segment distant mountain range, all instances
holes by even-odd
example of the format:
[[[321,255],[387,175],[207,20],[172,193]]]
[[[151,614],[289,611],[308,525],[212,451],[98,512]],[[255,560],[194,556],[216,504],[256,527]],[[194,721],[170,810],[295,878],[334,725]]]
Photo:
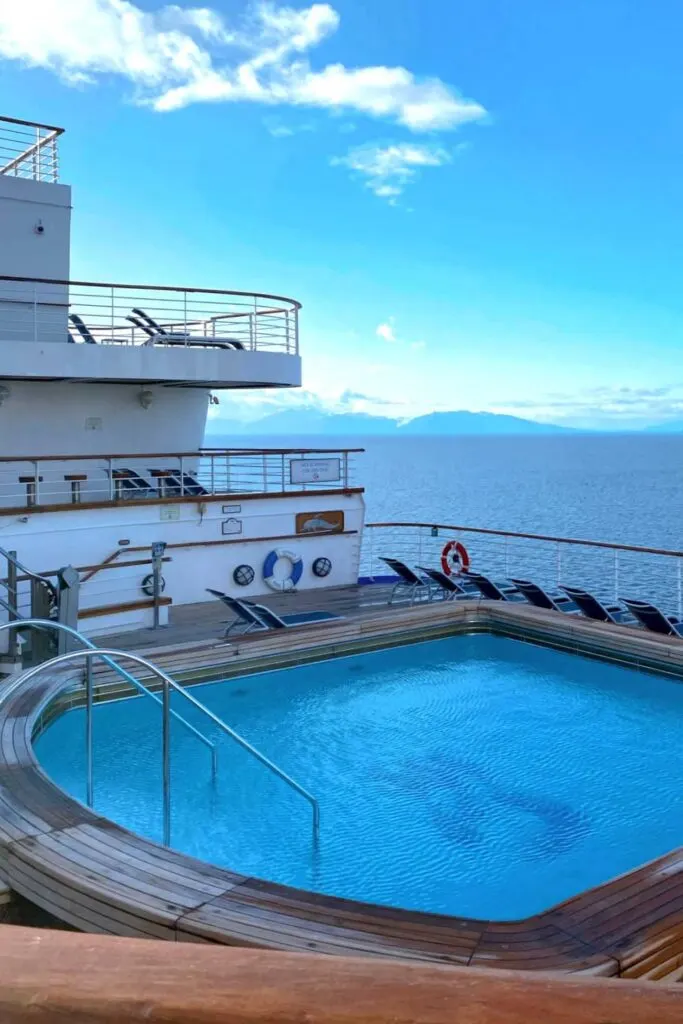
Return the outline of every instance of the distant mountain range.
[[[511,416],[484,412],[457,411],[432,413],[406,421],[360,413],[328,413],[318,410],[304,408],[280,411],[247,423],[234,420],[216,419],[209,422],[208,433],[215,435],[311,435],[333,436],[408,435],[431,436],[470,435],[552,435],[578,433],[572,429]]]

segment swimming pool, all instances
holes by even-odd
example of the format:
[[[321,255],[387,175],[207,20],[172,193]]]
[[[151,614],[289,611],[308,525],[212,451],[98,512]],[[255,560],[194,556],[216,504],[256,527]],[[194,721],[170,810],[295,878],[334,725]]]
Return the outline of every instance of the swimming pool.
[[[501,920],[526,917],[682,844],[683,687],[676,681],[494,635],[475,634],[399,647],[203,685],[194,690],[201,700],[321,800],[320,846],[313,847],[309,806],[228,739],[214,736],[220,746],[218,780],[212,784],[207,750],[176,724],[173,729],[173,845],[179,850],[250,875],[339,896],[412,909]],[[131,829],[158,841],[161,835],[160,711],[150,700],[136,698],[95,707],[95,810]],[[57,784],[84,800],[84,712],[74,709],[55,721],[35,743],[40,762]],[[206,721],[197,716],[192,722],[206,731]]]

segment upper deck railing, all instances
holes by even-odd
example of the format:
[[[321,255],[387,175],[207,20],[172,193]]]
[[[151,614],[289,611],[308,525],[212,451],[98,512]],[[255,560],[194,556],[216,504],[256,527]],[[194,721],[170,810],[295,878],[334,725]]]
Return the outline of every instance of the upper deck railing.
[[[232,355],[241,351],[275,352],[297,355],[299,347],[298,314],[302,304],[284,296],[217,289],[75,281],[0,275],[0,340],[78,344],[123,347],[137,346],[210,350]]]
[[[206,448],[199,452],[60,456],[28,457],[0,457],[0,508],[38,508],[57,505],[72,506],[131,501],[152,501],[236,494],[281,494],[314,490],[345,490],[356,486],[355,456],[364,449],[244,449]]]
[[[58,154],[58,137],[63,134],[64,129],[58,127],[6,117],[0,117],[0,174],[56,183],[59,175]]]

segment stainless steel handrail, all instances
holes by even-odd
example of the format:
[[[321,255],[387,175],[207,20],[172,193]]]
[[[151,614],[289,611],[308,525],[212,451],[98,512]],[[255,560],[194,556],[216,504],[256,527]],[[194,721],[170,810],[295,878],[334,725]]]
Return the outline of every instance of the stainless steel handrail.
[[[162,670],[142,656],[121,650],[95,647],[90,649],[62,654],[23,673],[18,682],[28,681],[45,669],[72,662],[83,656],[89,666],[94,657],[113,658],[127,658],[146,668],[162,681],[162,740],[164,845],[170,845],[170,695],[172,690],[180,693],[194,706],[210,718],[221,730],[310,803],[313,814],[313,832],[316,839],[319,833],[320,814],[319,803],[311,794],[225,723]],[[87,717],[90,721],[87,735],[92,736],[92,672],[86,672],[86,699]],[[92,763],[88,769],[92,772]]]
[[[57,590],[52,582],[45,577],[29,569],[20,562],[16,556],[2,547],[0,547],[0,556],[6,558],[7,562],[13,563],[23,574],[44,584],[56,600],[58,596]]]
[[[56,621],[36,619],[23,619],[0,624],[0,631],[28,627],[57,630],[68,634],[83,644],[85,648],[92,650],[100,650],[97,646],[82,634],[71,627]],[[176,711],[171,710],[171,715],[177,720],[211,750],[212,762],[212,778],[216,779],[217,769],[217,752],[215,744]],[[135,677],[109,658],[104,657],[105,663],[145,695],[151,697],[158,705],[162,705],[162,700]],[[87,758],[89,764],[87,783],[87,805],[92,808],[93,802],[92,756],[91,743],[91,721],[86,726],[88,731],[87,744],[88,749]],[[88,662],[88,673],[92,667]],[[92,679],[88,686],[92,689]]]

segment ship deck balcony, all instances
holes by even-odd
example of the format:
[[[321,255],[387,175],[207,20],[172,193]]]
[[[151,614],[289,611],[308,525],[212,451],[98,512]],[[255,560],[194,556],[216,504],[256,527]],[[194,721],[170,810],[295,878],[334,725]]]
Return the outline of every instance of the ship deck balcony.
[[[0,375],[7,380],[137,383],[216,388],[291,387],[302,383],[299,350],[299,301],[281,296],[213,289],[58,280],[0,275]]]
[[[0,513],[35,512],[98,507],[111,505],[199,503],[236,495],[265,497],[303,493],[359,490],[356,478],[356,457],[364,449],[238,449],[204,448],[197,452],[134,454],[45,456],[39,459],[26,457],[0,457]]]

